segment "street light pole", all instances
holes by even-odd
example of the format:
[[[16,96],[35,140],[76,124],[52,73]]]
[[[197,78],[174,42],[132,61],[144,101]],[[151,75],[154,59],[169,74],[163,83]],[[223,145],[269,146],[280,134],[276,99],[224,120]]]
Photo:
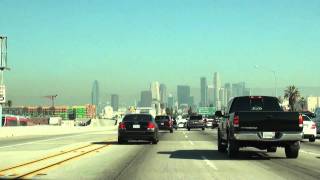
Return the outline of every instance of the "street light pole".
[[[277,74],[275,70],[273,70],[266,68],[262,68],[258,65],[255,65],[256,70],[257,69],[261,69],[269,72],[272,72],[274,76],[274,82],[275,86],[274,84],[275,88],[274,86],[274,93],[276,98],[277,96]]]

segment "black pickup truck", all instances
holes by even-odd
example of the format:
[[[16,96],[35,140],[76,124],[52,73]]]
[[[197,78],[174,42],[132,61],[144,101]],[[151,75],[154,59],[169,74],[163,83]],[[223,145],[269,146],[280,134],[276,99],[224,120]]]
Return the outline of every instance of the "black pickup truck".
[[[245,96],[241,97],[236,97],[230,100],[225,114],[218,110],[215,115],[222,118],[219,124],[218,131],[218,152],[227,152],[230,158],[237,156],[240,147],[254,147],[263,150],[267,149],[267,152],[276,152],[277,147],[284,147],[286,156],[288,158],[297,158],[299,153],[300,145],[302,138],[303,120],[302,115],[297,112],[284,112],[280,106],[277,97],[259,96]]]

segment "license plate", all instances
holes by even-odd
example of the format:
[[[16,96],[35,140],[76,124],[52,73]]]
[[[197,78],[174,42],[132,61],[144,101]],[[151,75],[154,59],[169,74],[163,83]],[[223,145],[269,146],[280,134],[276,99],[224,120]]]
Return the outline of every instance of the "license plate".
[[[161,123],[161,125],[164,125],[164,123]]]
[[[275,132],[263,132],[262,134],[264,139],[271,139],[275,137]]]
[[[133,125],[133,128],[137,129],[141,127],[140,126],[138,123],[137,125]]]

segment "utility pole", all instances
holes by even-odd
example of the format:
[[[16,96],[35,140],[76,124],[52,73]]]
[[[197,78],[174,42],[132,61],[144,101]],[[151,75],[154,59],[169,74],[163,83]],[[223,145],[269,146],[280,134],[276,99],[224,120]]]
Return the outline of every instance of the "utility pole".
[[[4,82],[4,71],[6,70],[10,70],[7,66],[7,37],[1,36],[0,37],[0,72],[1,76],[0,89],[0,128],[2,125],[2,107],[3,105],[6,101],[6,94]]]
[[[54,106],[54,102],[55,98],[59,95],[55,94],[57,95],[52,95],[44,96],[44,98],[47,98],[51,100],[52,106],[53,108]]]

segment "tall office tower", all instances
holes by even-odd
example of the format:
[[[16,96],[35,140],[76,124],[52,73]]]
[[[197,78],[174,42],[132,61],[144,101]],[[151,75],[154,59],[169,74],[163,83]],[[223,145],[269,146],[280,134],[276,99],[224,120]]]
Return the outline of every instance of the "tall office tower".
[[[100,96],[99,92],[100,94],[99,89],[99,84],[97,80],[95,80],[93,84],[91,95],[91,104],[92,104],[96,106],[96,114],[99,114],[100,112],[100,108],[99,106],[100,102],[99,100]]]
[[[209,85],[207,86],[208,94],[208,104],[209,106],[213,105],[214,106],[215,105],[214,100],[214,90],[213,85]]]
[[[174,108],[175,104],[173,95],[171,94],[169,94],[168,97],[168,107],[170,108]]]
[[[156,82],[152,82],[150,86],[150,90],[152,94],[152,100],[155,101],[160,101],[160,86],[159,82],[155,81]]]
[[[118,111],[119,107],[119,96],[116,94],[112,94],[111,97],[111,105],[113,109],[113,111]]]
[[[208,94],[207,81],[205,77],[201,77],[200,80],[200,89],[201,97],[200,106],[204,107],[208,106]]]
[[[220,73],[216,72],[214,74],[213,87],[214,85],[214,103],[218,104],[217,103],[218,100],[219,102],[219,93],[221,86],[219,75],[219,74]]]
[[[220,88],[219,95],[219,100],[220,102],[222,107],[225,106],[225,100],[226,102],[225,97],[225,89],[224,88]]]
[[[160,84],[160,102],[164,104],[168,103],[167,102],[167,89],[165,84]]]
[[[178,85],[177,88],[177,92],[178,102],[179,106],[183,104],[185,104],[189,105],[190,99],[190,87],[188,86],[182,85]]]
[[[227,104],[231,98],[232,96],[232,91],[231,84],[230,83],[226,83],[224,87],[225,89],[226,103]]]
[[[238,83],[232,84],[232,95],[233,97],[240,96],[244,96],[245,94],[245,82],[242,82]]]
[[[150,91],[142,91],[141,93],[140,102],[140,106],[143,107],[151,107],[152,103],[152,92]]]

